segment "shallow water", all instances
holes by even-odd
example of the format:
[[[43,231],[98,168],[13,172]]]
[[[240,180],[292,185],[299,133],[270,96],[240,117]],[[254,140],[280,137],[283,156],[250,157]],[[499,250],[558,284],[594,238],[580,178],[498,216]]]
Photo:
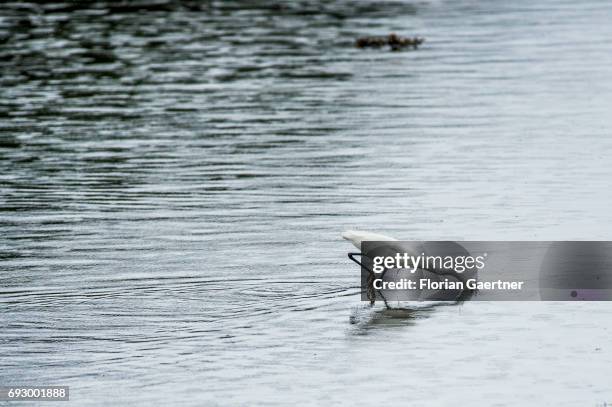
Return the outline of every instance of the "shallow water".
[[[611,306],[606,303],[478,303],[405,311],[370,309],[358,300],[359,270],[345,257],[351,246],[339,239],[342,229],[367,229],[407,239],[515,239],[519,240],[610,239],[612,94],[612,4],[606,1],[472,1],[392,2],[347,0],[322,2],[210,2],[205,5],[156,3],[148,6],[75,8],[67,3],[8,5],[0,10],[0,281],[0,379],[1,383],[70,385],[72,402],[81,405],[169,404],[190,405],[374,405],[601,405],[612,402]],[[427,38],[419,51],[358,50],[352,46],[355,37],[393,32]]]

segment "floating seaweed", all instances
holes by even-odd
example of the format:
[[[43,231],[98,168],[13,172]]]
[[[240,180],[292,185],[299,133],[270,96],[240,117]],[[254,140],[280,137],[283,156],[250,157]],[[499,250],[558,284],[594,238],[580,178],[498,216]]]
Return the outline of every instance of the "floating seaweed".
[[[361,37],[356,40],[356,46],[359,48],[368,48],[366,47],[378,48],[383,47],[388,45],[392,51],[397,51],[407,47],[411,47],[416,50],[426,39],[419,37],[402,37],[394,33],[392,33],[387,36],[379,36]]]

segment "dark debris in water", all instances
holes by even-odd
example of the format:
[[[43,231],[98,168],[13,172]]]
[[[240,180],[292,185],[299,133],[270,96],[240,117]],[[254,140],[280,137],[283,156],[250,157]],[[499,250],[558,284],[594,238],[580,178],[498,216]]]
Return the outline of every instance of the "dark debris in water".
[[[358,38],[355,45],[359,48],[379,48],[389,46],[391,50],[398,51],[407,48],[412,48],[416,50],[426,39],[419,37],[402,37],[394,33],[392,33],[387,36],[371,36]]]

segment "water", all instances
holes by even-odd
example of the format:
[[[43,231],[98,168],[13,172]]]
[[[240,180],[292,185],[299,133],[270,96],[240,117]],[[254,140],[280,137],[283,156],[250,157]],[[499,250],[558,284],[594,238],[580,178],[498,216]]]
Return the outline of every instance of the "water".
[[[345,256],[350,247],[339,238],[343,229],[365,229],[406,239],[610,239],[612,87],[612,4],[606,1],[462,1],[400,2],[342,0],[285,3],[234,1],[133,6],[103,5],[82,9],[66,4],[11,3],[0,10],[0,254],[1,260],[0,383],[71,385],[71,401],[81,406],[174,404],[181,405],[525,405],[594,406],[612,402],[610,341],[612,309],[607,303],[477,303],[412,311],[372,310],[358,301],[358,270]],[[382,35],[392,32],[426,37],[426,44],[415,53],[355,49],[352,42],[361,35]]]

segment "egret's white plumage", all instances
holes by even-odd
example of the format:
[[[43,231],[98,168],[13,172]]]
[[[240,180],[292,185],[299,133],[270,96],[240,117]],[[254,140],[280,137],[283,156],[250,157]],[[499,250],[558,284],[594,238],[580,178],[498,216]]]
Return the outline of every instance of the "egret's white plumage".
[[[353,245],[359,249],[361,249],[361,241],[397,241],[397,239],[385,235],[364,231],[347,230],[341,235],[345,239],[350,241]]]
[[[342,237],[350,242],[361,251],[366,249],[367,253],[359,253],[362,257],[375,256],[388,256],[395,257],[399,252],[412,258],[413,268],[419,274],[412,274],[415,278],[439,281],[443,279],[446,281],[453,280],[464,282],[470,277],[460,272],[439,267],[437,269],[435,263],[431,265],[419,264],[416,259],[420,257],[424,258],[429,255],[436,256],[446,256],[450,252],[470,255],[461,245],[453,242],[428,242],[433,244],[428,248],[422,242],[414,241],[401,241],[386,235],[363,231],[348,230],[342,233]],[[473,293],[471,290],[456,290],[416,290],[411,293],[408,300],[431,301],[463,301],[471,297]],[[349,257],[368,270],[370,277],[368,281],[368,297],[373,305],[377,295],[372,294],[375,290],[372,284],[374,273],[361,263],[355,260],[350,256],[357,253],[350,253]],[[362,242],[381,242],[377,244],[370,244],[365,248],[360,247]],[[476,276],[477,272],[469,269],[467,274]],[[385,305],[389,307],[386,300]]]
[[[365,241],[386,242],[398,242],[396,243],[386,243],[384,247],[392,252],[406,253],[411,256],[418,256],[422,251],[415,242],[401,242],[394,238],[386,235],[371,232],[363,231],[347,230],[341,236],[352,243],[357,248],[361,250],[361,243]],[[374,248],[371,245],[370,250]]]

